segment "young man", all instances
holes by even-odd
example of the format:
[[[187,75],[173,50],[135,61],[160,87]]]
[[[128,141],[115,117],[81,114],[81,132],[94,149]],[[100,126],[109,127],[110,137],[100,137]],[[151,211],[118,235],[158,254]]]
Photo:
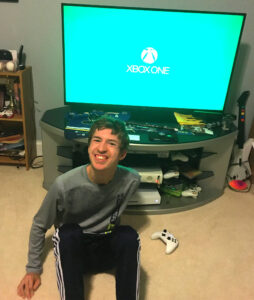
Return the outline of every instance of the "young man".
[[[139,257],[140,245],[138,233],[129,226],[119,226],[119,218],[126,206],[129,199],[137,189],[140,182],[140,175],[134,170],[118,165],[119,161],[125,158],[129,141],[127,132],[122,122],[107,117],[96,120],[91,129],[88,142],[88,151],[90,163],[84,166],[78,167],[58,177],[50,188],[38,212],[34,218],[30,234],[28,262],[26,267],[27,273],[21,281],[17,290],[19,296],[30,299],[41,283],[40,275],[42,271],[41,255],[43,250],[46,232],[53,224],[56,229],[53,239],[54,245],[54,253],[56,260],[57,282],[61,300],[84,300],[84,291],[83,274],[90,271],[95,272],[104,271],[115,267],[116,281],[116,290],[117,300],[138,300],[139,270]]]

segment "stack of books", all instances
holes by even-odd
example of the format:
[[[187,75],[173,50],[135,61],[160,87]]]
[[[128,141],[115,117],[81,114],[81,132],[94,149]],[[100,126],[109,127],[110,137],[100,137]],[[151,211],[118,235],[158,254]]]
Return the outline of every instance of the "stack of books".
[[[15,135],[4,136],[0,136],[0,155],[9,156],[17,156],[21,157],[24,156],[24,138],[22,134],[13,134]]]

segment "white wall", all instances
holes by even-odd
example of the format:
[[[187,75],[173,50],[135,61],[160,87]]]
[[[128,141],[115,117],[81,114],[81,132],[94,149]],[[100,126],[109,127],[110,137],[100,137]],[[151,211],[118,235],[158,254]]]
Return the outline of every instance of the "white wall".
[[[20,0],[16,3],[0,2],[0,49],[18,49],[22,43],[24,46],[24,52],[27,57],[26,64],[32,66],[33,70],[33,76],[36,116],[37,139],[40,139],[40,132],[39,121],[45,111],[49,109],[63,106],[63,75],[62,52],[61,11],[61,1],[55,0]],[[238,111],[236,102],[242,91],[250,90],[251,94],[248,100],[246,110],[246,136],[247,138],[254,115],[254,59],[253,55],[254,37],[253,31],[254,25],[254,9],[253,0],[212,0],[208,1],[202,0],[191,0],[187,1],[183,0],[127,0],[113,0],[109,1],[95,0],[93,1],[78,0],[74,1],[63,1],[70,3],[79,3],[111,5],[177,9],[240,12],[248,13],[243,34],[237,63],[230,92],[230,102],[227,107],[227,111],[237,114]],[[82,57],[75,57],[78,63],[82,64]]]

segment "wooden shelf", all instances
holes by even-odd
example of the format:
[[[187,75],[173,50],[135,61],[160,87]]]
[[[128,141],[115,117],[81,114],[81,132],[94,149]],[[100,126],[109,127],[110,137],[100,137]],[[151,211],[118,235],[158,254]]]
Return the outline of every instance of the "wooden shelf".
[[[12,157],[4,156],[0,155],[0,163],[3,164],[8,164],[21,165],[25,165],[26,163],[25,158]]]
[[[29,69],[31,69],[31,67],[29,66],[27,67],[23,70],[19,70],[14,72],[4,71],[0,71],[0,77],[20,77]]]
[[[0,121],[11,122],[22,122],[23,120],[23,119],[22,115],[18,114],[16,114],[11,118],[0,118]]]
[[[0,118],[0,130],[8,131],[12,132],[16,130],[20,132],[24,137],[24,141],[25,157],[17,160],[11,157],[0,155],[0,164],[8,164],[25,165],[27,170],[29,169],[32,161],[36,156],[36,137],[35,122],[34,103],[32,83],[32,67],[28,67],[23,70],[20,70],[16,72],[0,72],[0,78],[15,78],[15,82],[19,83],[18,84],[19,92],[19,97],[21,114],[16,114],[11,118]]]

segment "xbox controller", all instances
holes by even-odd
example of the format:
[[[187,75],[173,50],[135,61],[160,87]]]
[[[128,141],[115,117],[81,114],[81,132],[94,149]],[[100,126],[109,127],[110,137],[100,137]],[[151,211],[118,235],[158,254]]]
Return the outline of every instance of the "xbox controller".
[[[177,239],[175,238],[173,234],[169,233],[165,228],[162,232],[156,232],[152,234],[151,239],[155,240],[156,239],[160,238],[166,245],[166,254],[169,254],[173,252],[177,247],[179,243]]]
[[[172,152],[171,155],[171,159],[172,161],[176,161],[178,160],[183,162],[187,162],[189,161],[189,157],[184,154],[180,152]]]
[[[164,174],[163,173],[163,177],[164,179],[177,178],[179,177],[179,172],[177,171],[172,170],[170,171],[169,171]]]
[[[184,197],[188,197],[197,198],[198,196],[198,192],[195,190],[190,189],[188,190],[182,191],[182,196]]]
[[[182,191],[182,196],[184,197],[188,197],[197,198],[202,189],[200,189],[202,188],[198,186],[193,188],[192,188]]]

